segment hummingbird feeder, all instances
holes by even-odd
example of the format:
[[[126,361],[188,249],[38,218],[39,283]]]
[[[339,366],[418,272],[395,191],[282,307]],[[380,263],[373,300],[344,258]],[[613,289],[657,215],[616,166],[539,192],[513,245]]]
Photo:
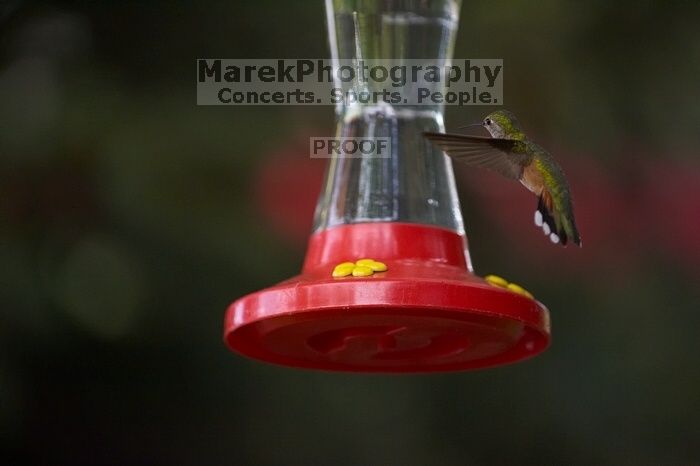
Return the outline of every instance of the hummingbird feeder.
[[[301,274],[269,288],[245,296],[232,303],[225,314],[224,339],[229,348],[251,358],[287,366],[336,371],[402,373],[454,371],[489,367],[518,361],[541,353],[550,342],[549,314],[545,307],[520,288],[499,280],[486,281],[473,273],[450,159],[422,135],[424,131],[444,132],[443,105],[397,106],[340,103],[337,107],[337,137],[390,137],[392,154],[386,158],[334,158],[329,161]],[[380,53],[393,59],[450,58],[459,14],[459,1],[437,0],[432,2],[327,0],[327,14],[333,61]]]

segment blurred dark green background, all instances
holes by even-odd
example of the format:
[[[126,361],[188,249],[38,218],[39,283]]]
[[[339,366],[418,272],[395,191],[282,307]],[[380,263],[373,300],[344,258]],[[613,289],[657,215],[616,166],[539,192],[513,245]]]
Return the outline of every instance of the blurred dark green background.
[[[329,107],[196,107],[195,64],[197,58],[300,58],[328,56],[323,2],[262,1],[236,2],[0,2],[0,464],[382,465],[619,464],[700,464],[700,290],[700,35],[698,2],[648,1],[465,1],[454,57],[504,59],[506,106],[520,116],[530,134],[557,155],[570,177],[585,248],[553,248],[532,225],[533,199],[519,186],[465,167],[455,168],[473,257],[478,273],[497,273],[526,286],[552,310],[554,344],[544,355],[524,363],[485,371],[432,376],[373,376],[315,373],[265,365],[228,353],[221,340],[223,312],[231,300],[298,273],[325,162],[307,158],[307,138],[333,132],[333,110]],[[448,108],[448,128],[480,119],[490,107]]]

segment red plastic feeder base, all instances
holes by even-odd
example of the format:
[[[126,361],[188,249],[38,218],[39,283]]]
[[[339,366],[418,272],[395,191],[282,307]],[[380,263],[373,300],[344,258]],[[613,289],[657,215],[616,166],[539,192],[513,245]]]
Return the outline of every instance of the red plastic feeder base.
[[[476,369],[514,362],[540,353],[548,346],[550,338],[548,311],[541,303],[518,294],[490,285],[469,271],[465,237],[454,232],[430,226],[394,223],[367,223],[330,228],[312,236],[302,274],[277,285],[246,296],[234,302],[228,309],[225,320],[225,341],[231,349],[249,357],[288,366],[337,371],[414,373]],[[371,276],[334,278],[330,275],[336,264],[368,257],[384,262],[389,270]]]

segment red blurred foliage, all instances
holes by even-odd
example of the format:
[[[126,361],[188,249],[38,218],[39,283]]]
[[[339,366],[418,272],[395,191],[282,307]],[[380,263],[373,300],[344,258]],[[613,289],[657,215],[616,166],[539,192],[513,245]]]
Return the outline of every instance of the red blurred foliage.
[[[311,159],[309,155],[309,137],[300,136],[261,159],[262,163],[256,175],[254,199],[259,203],[258,207],[276,234],[296,245],[305,245],[312,228],[313,216],[321,186],[325,167],[325,160]]]
[[[536,200],[521,187],[495,174],[487,174],[469,167],[457,167],[457,175],[469,188],[502,239],[517,239],[516,243],[509,243],[517,257],[540,267],[553,267],[588,273],[593,268],[605,273],[625,272],[638,264],[645,254],[651,251],[672,256],[695,266],[700,256],[700,171],[697,166],[675,162],[656,162],[652,158],[631,154],[622,158],[618,165],[607,169],[595,157],[559,149],[556,153],[571,185],[577,222],[583,241],[583,248],[579,249],[571,245],[566,248],[554,247],[533,223]],[[465,212],[468,232],[469,215]]]
[[[653,160],[644,165],[644,179],[646,188],[641,194],[638,213],[649,241],[657,245],[661,250],[691,264],[697,265],[700,260],[700,165],[682,164],[657,160]]]
[[[693,266],[700,262],[700,169],[687,163],[659,161],[632,151],[615,165],[607,167],[594,157],[560,148],[555,151],[571,185],[577,222],[583,239],[583,248],[553,246],[532,221],[537,200],[521,186],[489,172],[455,164],[455,169],[461,189],[471,190],[473,202],[478,202],[499,240],[507,241],[514,257],[538,267],[551,267],[572,273],[589,273],[593,270],[620,276],[639,264],[644,255],[650,253],[665,255]],[[308,138],[300,137],[265,158],[257,176],[255,197],[263,214],[277,233],[297,245],[305,245],[311,229],[313,213],[322,182],[325,162],[308,157]],[[468,234],[470,221],[469,205],[463,208]]]

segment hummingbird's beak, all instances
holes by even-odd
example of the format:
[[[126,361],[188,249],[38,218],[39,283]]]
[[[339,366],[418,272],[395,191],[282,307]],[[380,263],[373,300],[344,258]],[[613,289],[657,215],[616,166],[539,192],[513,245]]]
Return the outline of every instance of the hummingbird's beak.
[[[458,127],[458,129],[462,129],[479,126],[483,126],[483,123],[481,122],[477,123],[476,123],[464,126]]]

